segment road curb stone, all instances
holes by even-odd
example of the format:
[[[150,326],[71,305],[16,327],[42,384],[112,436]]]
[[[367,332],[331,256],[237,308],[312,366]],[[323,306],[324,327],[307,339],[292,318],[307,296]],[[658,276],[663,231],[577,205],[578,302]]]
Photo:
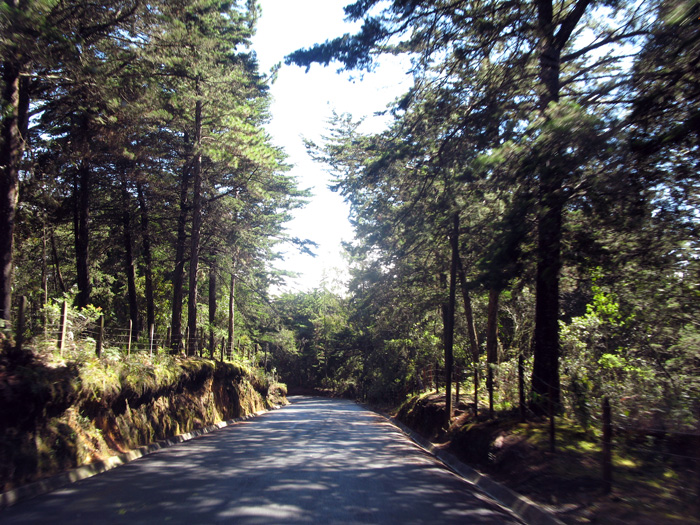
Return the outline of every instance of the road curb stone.
[[[529,525],[566,525],[557,518],[545,507],[536,503],[524,496],[493,480],[464,463],[451,453],[440,449],[395,418],[376,412],[396,427],[410,439],[427,452],[436,458],[451,470],[508,509]]]
[[[111,456],[103,460],[81,466],[63,473],[52,476],[42,480],[27,484],[0,494],[0,510],[11,506],[22,501],[57,490],[80,480],[85,479],[128,463],[162,449],[185,442],[197,437],[248,419],[260,416],[269,411],[263,410],[244,416],[217,423],[137,448],[115,456]]]

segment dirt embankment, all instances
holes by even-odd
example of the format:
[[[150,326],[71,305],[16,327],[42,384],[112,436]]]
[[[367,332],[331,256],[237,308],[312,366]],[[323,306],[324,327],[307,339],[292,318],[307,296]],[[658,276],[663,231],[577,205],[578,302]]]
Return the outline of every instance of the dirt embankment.
[[[481,415],[475,419],[472,414],[473,406],[460,405],[449,429],[443,429],[445,410],[444,394],[413,396],[394,413],[397,419],[440,447],[448,450],[466,463],[515,491],[549,508],[565,523],[575,524],[592,523],[614,525],[633,523],[641,525],[700,523],[700,508],[692,493],[699,479],[693,464],[665,459],[663,455],[641,455],[635,451],[635,443],[630,436],[619,436],[613,460],[613,492],[604,495],[602,486],[600,438],[593,431],[584,431],[575,424],[562,418],[557,419],[555,452],[550,449],[548,420],[521,421],[516,413],[497,413],[493,420]],[[659,451],[668,449],[688,455],[692,443],[657,443]]]
[[[0,492],[147,444],[219,422],[243,416],[285,402],[283,388],[269,386],[241,366],[201,359],[174,360],[168,380],[142,381],[136,384],[124,381],[121,388],[96,387],[86,388],[80,370],[73,362],[62,366],[48,366],[30,357],[21,360],[0,359],[0,480]],[[152,372],[144,370],[145,377]]]

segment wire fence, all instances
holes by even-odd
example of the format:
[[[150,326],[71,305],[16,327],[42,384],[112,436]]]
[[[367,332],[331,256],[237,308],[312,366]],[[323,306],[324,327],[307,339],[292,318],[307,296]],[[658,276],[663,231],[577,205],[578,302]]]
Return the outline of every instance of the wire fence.
[[[611,491],[613,474],[613,450],[618,449],[650,461],[688,466],[696,472],[696,493],[700,501],[700,412],[683,422],[669,421],[661,409],[649,407],[646,421],[628,417],[626,408],[633,400],[609,395],[590,399],[588,406],[591,427],[596,428],[602,443],[601,466],[603,487],[606,492]],[[545,417],[549,424],[549,452],[557,452],[557,428],[559,418],[576,412],[577,393],[571,381],[562,381],[560,385],[553,385],[538,377],[540,384],[548,388],[550,401],[553,392],[560,391],[560,403],[549,402],[545,414],[535,412],[527,401],[532,398],[533,365],[531,360],[521,358],[490,365],[484,362],[453,366],[452,374],[453,407],[460,413],[471,411],[475,417],[494,417],[496,412],[519,412],[521,419]],[[98,355],[104,351],[117,357],[134,352],[171,352],[174,340],[169,327],[155,327],[137,332],[131,327],[105,327],[100,312],[76,312],[66,306],[31,310],[23,299],[20,306],[14,338],[18,347],[35,337],[67,354],[87,344],[93,344]],[[234,345],[225,337],[213,337],[201,329],[191,334],[186,330],[176,347],[180,353],[186,351],[191,355],[208,355],[222,359],[236,356]],[[436,394],[444,387],[447,379],[444,368],[438,362],[418,369],[404,394],[433,390]],[[256,351],[239,349],[239,358],[256,359]],[[489,378],[492,388],[488,388]]]
[[[658,409],[650,409],[652,424],[632,420],[625,412],[625,403],[631,400],[606,395],[589,401],[591,433],[600,439],[600,480],[604,493],[610,493],[612,489],[616,462],[621,454],[633,455],[646,464],[666,465],[693,473],[695,487],[689,489],[700,498],[700,413],[686,422],[668,421],[664,412]],[[547,422],[549,438],[549,453],[557,453],[558,428],[561,418],[570,416],[576,411],[572,405],[577,394],[566,380],[558,386],[562,398],[558,406],[548,401],[544,414],[533,411],[533,406],[529,401],[532,397],[532,361],[521,359],[511,362],[489,365],[481,362],[475,365],[453,367],[452,388],[454,416],[469,412],[476,418],[483,419],[494,418],[498,413],[519,414],[522,420],[538,418]],[[446,378],[445,369],[436,363],[419,369],[415,374],[416,379],[409,387],[407,393],[431,391],[437,394],[445,394]],[[491,365],[493,372],[493,394],[489,395],[487,385],[488,369]],[[550,399],[556,387],[540,379],[541,383],[550,389]]]
[[[130,322],[130,327],[104,326],[104,318],[98,310],[89,310],[77,311],[68,307],[66,302],[47,305],[41,309],[33,309],[23,299],[18,308],[16,326],[11,328],[5,327],[5,331],[13,333],[18,347],[31,342],[40,340],[43,346],[54,347],[62,354],[70,355],[79,347],[83,349],[87,346],[93,345],[98,356],[105,351],[114,356],[115,352],[127,355],[133,352],[165,352],[230,359],[236,354],[235,341],[229,342],[227,337],[200,329],[191,333],[187,327],[184,334],[173,335],[170,326],[162,327],[152,326],[148,329],[137,330]],[[240,357],[253,358],[253,353],[250,349],[238,347]]]

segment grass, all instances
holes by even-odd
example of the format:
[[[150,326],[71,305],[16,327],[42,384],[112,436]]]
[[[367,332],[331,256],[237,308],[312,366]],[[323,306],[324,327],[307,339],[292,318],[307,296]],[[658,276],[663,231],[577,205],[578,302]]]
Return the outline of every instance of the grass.
[[[0,388],[7,402],[0,416],[0,492],[85,463],[200,427],[263,409],[270,404],[284,404],[284,386],[278,386],[260,370],[239,362],[221,364],[210,359],[173,356],[166,351],[134,352],[129,355],[117,348],[105,348],[99,358],[95,354],[92,340],[73,341],[61,354],[53,344],[44,343],[17,353],[7,342],[0,351]],[[274,390],[274,397],[266,398]]]
[[[692,462],[685,461],[666,453],[673,443],[655,442],[652,452],[641,452],[634,440],[640,437],[621,434],[614,435],[613,458],[613,490],[611,495],[602,494],[602,459],[601,431],[593,428],[585,430],[573,418],[556,417],[556,451],[550,453],[549,420],[539,418],[521,423],[515,411],[497,412],[494,421],[482,416],[476,421],[468,410],[454,420],[448,432],[442,430],[436,408],[444,411],[444,394],[422,394],[406,401],[398,411],[398,417],[406,424],[449,449],[464,461],[488,474],[514,490],[555,509],[559,518],[568,523],[641,524],[681,524],[699,523],[693,489],[698,486],[698,474],[694,472]],[[434,421],[432,428],[426,428],[425,423]],[[423,425],[414,426],[415,421],[421,421]]]

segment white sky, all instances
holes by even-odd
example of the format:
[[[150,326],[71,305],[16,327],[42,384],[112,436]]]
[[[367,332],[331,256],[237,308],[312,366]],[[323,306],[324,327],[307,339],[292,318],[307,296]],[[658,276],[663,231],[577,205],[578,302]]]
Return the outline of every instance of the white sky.
[[[333,112],[352,114],[355,119],[367,117],[363,131],[377,131],[388,122],[372,115],[376,112],[385,110],[388,104],[409,88],[410,79],[396,60],[387,60],[373,73],[364,75],[362,80],[350,81],[351,74],[337,74],[338,65],[324,68],[315,64],[307,74],[304,68],[282,65],[277,80],[271,87],[272,103],[272,120],[267,128],[275,144],[284,148],[289,157],[288,162],[294,166],[291,174],[298,178],[300,188],[310,188],[314,195],[311,201],[287,226],[291,236],[310,239],[318,243],[317,258],[288,251],[284,262],[277,263],[278,267],[301,274],[298,279],[290,280],[287,291],[304,291],[318,287],[324,279],[329,286],[336,280],[345,280],[347,265],[342,256],[341,241],[354,238],[348,219],[349,209],[340,196],[328,190],[329,176],[322,165],[312,162],[303,146],[303,137],[318,143],[327,130],[327,123]],[[343,7],[352,0],[259,0],[262,12],[253,46],[257,54],[262,72],[268,72],[272,66],[283,61],[286,55],[297,49],[310,46],[355,30],[358,26],[344,23]]]

